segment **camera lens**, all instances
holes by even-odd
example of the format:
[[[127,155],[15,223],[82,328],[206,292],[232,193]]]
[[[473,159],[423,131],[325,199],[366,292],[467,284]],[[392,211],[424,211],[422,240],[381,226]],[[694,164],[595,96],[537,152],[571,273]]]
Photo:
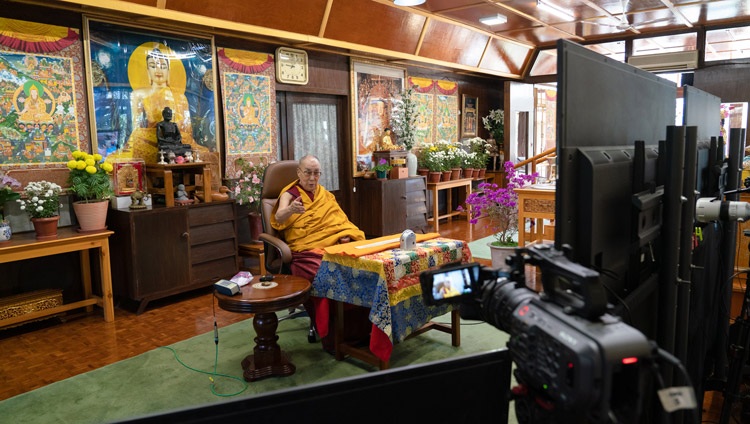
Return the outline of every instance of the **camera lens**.
[[[489,285],[483,289],[483,309],[485,312],[487,322],[496,327],[510,334],[514,334],[510,327],[514,321],[512,316],[513,312],[520,304],[538,296],[535,292],[525,287],[519,287],[512,281],[506,278],[502,278],[494,282],[494,287]]]

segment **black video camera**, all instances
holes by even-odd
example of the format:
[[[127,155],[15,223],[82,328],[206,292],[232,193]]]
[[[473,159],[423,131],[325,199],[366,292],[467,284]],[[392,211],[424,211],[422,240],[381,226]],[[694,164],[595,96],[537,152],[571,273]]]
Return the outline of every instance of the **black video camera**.
[[[517,249],[515,255],[509,258],[510,278],[502,277],[500,272],[475,264],[449,265],[440,269],[423,272],[419,278],[426,304],[479,302],[484,320],[511,335],[507,347],[516,366],[515,375],[524,396],[516,397],[516,411],[520,422],[579,423],[610,423],[613,413],[620,422],[634,423],[639,421],[645,389],[647,367],[641,365],[652,353],[652,346],[643,334],[606,312],[606,296],[597,272],[572,262],[549,244]],[[539,295],[527,287],[524,272],[525,264],[538,265],[542,274],[543,294]]]

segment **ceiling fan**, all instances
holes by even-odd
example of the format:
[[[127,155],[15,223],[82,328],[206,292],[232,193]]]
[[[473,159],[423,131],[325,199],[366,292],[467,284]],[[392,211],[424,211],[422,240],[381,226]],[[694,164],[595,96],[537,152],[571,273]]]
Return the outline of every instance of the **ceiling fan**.
[[[622,12],[617,16],[610,13],[603,9],[599,9],[606,13],[613,20],[618,21],[614,24],[589,21],[583,21],[583,23],[614,28],[620,31],[630,31],[636,33],[640,33],[636,27],[636,26],[630,23],[626,14],[626,8],[629,0],[621,0]],[[639,25],[645,25],[668,20],[666,19],[653,20],[653,21],[643,22]]]

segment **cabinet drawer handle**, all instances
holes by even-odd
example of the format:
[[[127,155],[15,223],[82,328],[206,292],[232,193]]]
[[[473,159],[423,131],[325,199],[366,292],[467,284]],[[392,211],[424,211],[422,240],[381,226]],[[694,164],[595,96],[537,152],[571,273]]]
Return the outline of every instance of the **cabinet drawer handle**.
[[[401,196],[401,198],[405,200],[406,198],[407,200],[407,196]]]
[[[187,238],[189,235],[189,233],[188,232],[184,232],[182,235],[183,238]]]

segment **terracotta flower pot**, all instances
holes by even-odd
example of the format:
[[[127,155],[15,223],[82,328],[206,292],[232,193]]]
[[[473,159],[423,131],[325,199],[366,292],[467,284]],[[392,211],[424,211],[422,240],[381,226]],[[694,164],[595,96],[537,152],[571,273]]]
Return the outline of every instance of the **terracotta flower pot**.
[[[100,231],[106,229],[106,222],[107,212],[109,208],[109,202],[105,200],[103,201],[93,202],[87,203],[82,201],[74,202],[73,204],[73,208],[80,227],[77,231],[81,232],[91,232]]]
[[[436,183],[440,182],[440,181],[442,174],[441,172],[436,172],[430,171],[428,175],[428,182],[431,183]]]
[[[445,182],[446,181],[450,181],[452,172],[450,171],[443,171],[442,174],[441,181]]]
[[[451,171],[451,175],[450,179],[453,180],[457,180],[461,178],[461,168],[452,168]]]
[[[417,170],[417,174],[423,176],[427,177],[428,176],[430,171],[429,170],[428,168],[420,168]]]
[[[36,240],[48,240],[57,238],[57,231],[59,216],[55,216],[47,218],[30,218],[33,224],[36,232]]]

